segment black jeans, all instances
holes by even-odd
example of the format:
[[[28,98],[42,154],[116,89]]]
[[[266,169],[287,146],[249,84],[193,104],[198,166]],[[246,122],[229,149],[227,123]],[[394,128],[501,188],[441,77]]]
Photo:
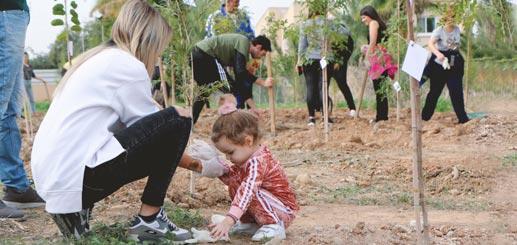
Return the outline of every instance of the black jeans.
[[[356,109],[353,97],[350,89],[347,83],[347,66],[348,60],[346,60],[340,67],[338,70],[334,69],[334,65],[333,63],[329,64],[329,69],[330,76],[334,78],[335,79],[337,84],[345,99],[350,110],[354,110]],[[330,79],[327,80],[329,81],[328,86],[330,83]]]
[[[388,103],[388,99],[387,94],[384,94],[383,84],[383,80],[388,76],[387,72],[384,72],[381,76],[381,77],[372,81],[373,83],[374,89],[376,96],[376,116],[375,120],[376,122],[384,120],[388,120],[388,112],[389,108]]]
[[[82,196],[83,209],[94,207],[93,204],[103,199],[116,191],[121,187],[136,180],[149,177],[141,198],[142,203],[154,206],[162,206],[169,185],[188,142],[191,126],[191,119],[179,115],[175,109],[171,107],[152,114],[141,119],[129,127],[114,135],[126,151],[117,157],[94,168],[85,167]]]
[[[306,86],[306,101],[309,114],[310,118],[315,116],[315,111],[321,111],[323,103],[322,98],[322,70],[320,64],[320,60],[313,59],[309,61],[310,62],[303,66],[303,73],[305,78]],[[327,81],[329,80],[330,74],[327,68]],[[331,103],[329,98],[329,104]]]
[[[464,60],[460,53],[456,51],[451,51],[447,52],[442,52],[450,61],[453,60],[450,70],[444,70],[443,67],[435,62],[436,56],[433,54],[426,68],[429,70],[430,82],[430,90],[426,98],[426,101],[422,111],[422,120],[426,121],[431,119],[437,104],[438,99],[446,83],[447,85],[451,101],[459,123],[464,123],[470,120],[469,119],[464,108],[464,103],[462,81],[464,70]]]

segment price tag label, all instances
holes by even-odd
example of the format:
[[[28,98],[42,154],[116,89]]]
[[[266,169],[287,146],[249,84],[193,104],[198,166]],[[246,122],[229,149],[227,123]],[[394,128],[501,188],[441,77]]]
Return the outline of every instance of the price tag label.
[[[328,64],[328,62],[327,62],[325,57],[321,57],[323,58],[320,60],[320,65],[322,69],[325,69]]]
[[[396,92],[400,92],[401,91],[401,87],[398,81],[395,81],[393,84],[393,88]]]

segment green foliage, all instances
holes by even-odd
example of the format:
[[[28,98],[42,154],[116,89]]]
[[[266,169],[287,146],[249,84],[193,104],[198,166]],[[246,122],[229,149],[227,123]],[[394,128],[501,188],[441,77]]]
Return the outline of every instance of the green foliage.
[[[70,29],[75,32],[81,32],[82,29],[79,25],[75,25],[70,28]]]
[[[64,5],[59,3],[59,4],[54,5],[52,9],[53,16],[54,15],[58,15],[62,16],[65,15]]]
[[[62,19],[55,19],[51,21],[51,25],[54,26],[59,26],[64,25],[64,23]]]
[[[503,157],[502,164],[503,166],[508,167],[517,167],[517,153],[514,153],[507,155]]]
[[[437,103],[435,111],[440,112],[449,112],[452,110],[452,106],[450,100],[450,99],[443,98],[443,96],[440,96]]]
[[[40,112],[44,112],[48,111],[48,109],[50,106],[50,102],[48,101],[45,101],[41,102],[37,102],[35,106],[36,106],[36,111]]]
[[[193,227],[202,227],[207,224],[206,223],[205,219],[201,215],[198,210],[194,211],[191,211],[181,208],[175,206],[165,205],[165,209],[169,218],[177,225],[181,227],[185,228],[189,230]]]
[[[169,67],[173,65],[174,69],[167,69],[166,77],[166,81],[170,81],[171,76],[170,72],[174,72],[178,89],[183,98],[190,99],[191,87],[184,84],[190,84],[192,73],[190,67],[189,61],[192,48],[196,43],[204,38],[205,34],[205,26],[208,15],[214,12],[219,6],[218,1],[202,0],[196,1],[196,7],[189,6],[179,1],[164,0],[160,1],[154,0],[154,5],[160,12],[162,16],[166,19],[172,29],[172,38],[169,46],[162,55],[164,66]]]
[[[128,225],[127,223],[121,223],[117,222],[117,223],[111,225],[101,224],[96,224],[93,228],[90,233],[79,240],[74,242],[75,244],[80,245],[88,245],[92,244],[92,245],[115,244],[138,244],[133,241],[128,239],[127,233]]]

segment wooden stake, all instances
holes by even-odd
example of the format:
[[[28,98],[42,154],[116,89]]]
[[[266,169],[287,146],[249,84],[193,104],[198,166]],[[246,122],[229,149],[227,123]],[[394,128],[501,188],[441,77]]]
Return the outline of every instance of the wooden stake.
[[[327,74],[327,67],[322,68],[322,96],[323,108],[324,126],[325,142],[329,141],[328,140],[329,134],[329,120],[328,95],[328,88],[327,83],[328,85]],[[327,53],[328,40],[324,37],[323,48],[323,53],[322,57],[326,59],[325,57]]]
[[[175,70],[174,63],[171,59],[171,95],[171,104],[176,104],[175,88],[176,86],[176,76]]]
[[[193,57],[191,52],[190,57],[190,62],[191,60],[190,68],[191,66],[190,73],[190,99],[189,103],[191,118],[193,118],[193,105],[195,101],[196,98],[193,96],[195,95],[194,91],[195,87],[194,74]],[[195,182],[196,176],[193,171],[191,171],[190,176],[189,191],[192,197],[193,194],[194,196],[195,190]],[[194,128],[194,124],[192,119],[191,121],[191,130],[190,132],[191,136]],[[189,141],[192,140],[192,137],[189,137]],[[184,71],[185,71],[187,67],[184,67]]]
[[[400,38],[398,37],[397,37],[397,66],[399,70],[397,73],[397,80],[400,84]],[[398,123],[400,119],[400,106],[401,108],[400,101],[400,91],[396,91],[396,119]],[[400,0],[397,0],[397,33],[400,37]]]
[[[411,99],[412,131],[412,138],[414,150],[413,159],[413,188],[414,204],[417,228],[417,243],[426,245],[430,244],[429,235],[429,227],[427,217],[427,212],[425,208],[424,197],[424,189],[422,163],[422,140],[421,136],[422,132],[421,127],[420,98],[420,93],[417,80],[411,77],[410,79]],[[406,10],[408,18],[407,27],[408,25],[408,40],[414,40],[413,23],[413,15],[414,1],[408,0],[406,3]]]
[[[471,44],[470,46],[471,37],[471,33],[470,35],[471,30],[466,30],[470,33],[467,34],[467,55],[465,65],[465,80],[464,78],[465,87],[464,104],[466,108],[467,106],[468,99],[469,95],[468,91],[469,80],[470,62]]]
[[[33,137],[32,115],[32,112],[28,112],[31,110],[30,103],[28,99],[27,93],[26,92],[23,101],[24,113],[26,128],[26,133],[32,141]]]
[[[359,96],[358,106],[356,112],[355,119],[359,118],[359,114],[361,109],[362,103],[363,98],[366,85],[368,78],[368,67],[367,67],[365,72],[364,75]]]
[[[163,63],[161,56],[159,59],[159,68],[160,78],[161,88],[165,106],[166,108],[169,107],[169,99],[167,93],[167,88],[165,80],[165,75]]]
[[[45,88],[47,99],[50,103],[51,100],[50,94],[49,90],[48,85],[46,81],[42,79],[41,81],[43,82]]]
[[[270,114],[271,126],[271,132],[274,137],[276,134],[276,128],[275,124],[276,122],[275,107],[275,103],[274,86],[273,86],[269,88],[268,87],[269,105]],[[266,56],[267,75],[268,77],[269,78],[273,76],[272,71],[272,69],[271,52],[268,52]]]

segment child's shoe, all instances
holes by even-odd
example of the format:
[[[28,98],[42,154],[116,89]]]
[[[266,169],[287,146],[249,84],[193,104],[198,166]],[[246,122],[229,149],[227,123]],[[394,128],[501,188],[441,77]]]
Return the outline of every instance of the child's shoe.
[[[254,223],[242,223],[239,221],[230,229],[229,233],[232,234],[243,234],[252,235],[256,233],[259,228],[258,224]]]
[[[284,227],[282,223],[277,223],[279,224],[274,224],[264,225],[253,235],[252,240],[253,241],[262,241],[267,239],[271,239],[276,237],[281,239],[282,240],[286,238],[285,228]]]

